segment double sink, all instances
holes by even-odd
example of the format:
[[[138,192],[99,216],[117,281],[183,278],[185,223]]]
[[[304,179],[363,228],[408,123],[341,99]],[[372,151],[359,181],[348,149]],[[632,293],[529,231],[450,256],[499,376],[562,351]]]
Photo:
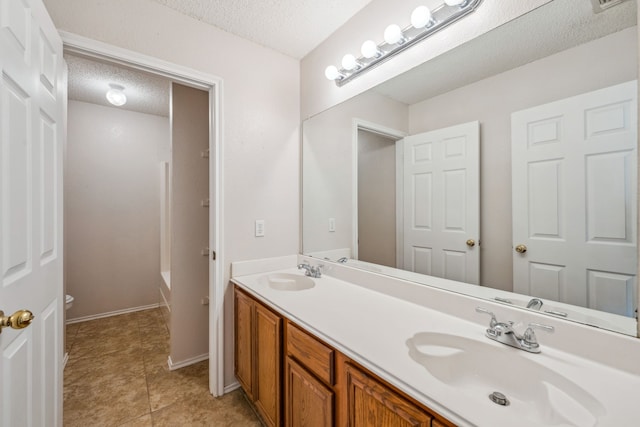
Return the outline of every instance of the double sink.
[[[573,358],[579,357],[564,353],[558,358],[559,350],[546,350],[542,339],[542,354],[532,354],[489,340],[476,325],[459,319],[449,332],[441,326],[432,330],[424,330],[405,337],[404,354],[407,362],[411,361],[419,366],[424,375],[423,382],[432,390],[449,390],[448,396],[454,395],[475,408],[490,413],[499,413],[501,419],[511,419],[515,422],[522,421],[521,425],[554,425],[587,427],[600,425],[601,420],[610,410],[602,398],[605,394],[593,387],[598,381],[585,381],[576,368]],[[337,281],[332,278],[311,278],[300,273],[288,271],[264,274],[258,277],[257,283],[260,288],[268,288],[278,294],[282,292],[299,292],[300,298],[306,295],[312,299],[328,281]],[[592,372],[587,375],[607,375]],[[392,375],[394,371],[386,368]]]

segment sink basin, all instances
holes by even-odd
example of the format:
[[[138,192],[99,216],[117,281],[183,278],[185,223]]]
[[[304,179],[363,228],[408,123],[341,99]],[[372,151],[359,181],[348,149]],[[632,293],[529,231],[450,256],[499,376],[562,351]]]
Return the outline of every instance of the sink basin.
[[[313,288],[315,286],[315,282],[310,278],[306,276],[287,273],[275,273],[264,276],[262,282],[266,283],[271,289],[282,291],[300,291]]]
[[[416,334],[406,342],[410,357],[425,368],[434,379],[463,393],[485,405],[496,410],[512,411],[514,420],[525,419],[538,425],[595,426],[601,416],[605,414],[605,409],[599,401],[581,387],[560,374],[534,361],[520,350],[479,340],[447,334],[424,332]],[[496,391],[505,395],[509,402],[508,406],[499,406],[489,399],[489,395]]]

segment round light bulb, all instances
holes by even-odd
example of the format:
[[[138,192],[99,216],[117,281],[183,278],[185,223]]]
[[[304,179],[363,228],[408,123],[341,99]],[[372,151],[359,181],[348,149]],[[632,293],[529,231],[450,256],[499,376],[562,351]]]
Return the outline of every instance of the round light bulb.
[[[127,98],[123,91],[124,87],[119,85],[110,84],[110,90],[106,94],[106,98],[112,105],[117,106],[121,106],[127,103]]]
[[[432,20],[432,16],[431,12],[427,6],[419,6],[412,12],[411,19],[411,24],[414,28],[419,29],[423,28],[429,24]]]
[[[345,70],[349,70],[350,71],[359,68],[359,64],[354,55],[350,54],[347,54],[343,57],[342,62],[342,66]]]
[[[325,70],[325,75],[327,79],[331,80],[335,80],[339,78],[340,74],[336,66],[330,65]]]
[[[375,42],[371,40],[366,40],[363,44],[361,48],[361,53],[363,57],[369,59],[380,56],[380,52]]]
[[[459,6],[466,2],[468,0],[445,0],[445,4],[446,4],[449,6]]]
[[[404,42],[404,38],[401,30],[399,26],[394,24],[388,26],[385,30],[384,35],[384,39],[386,43],[391,45],[394,44],[400,44]]]

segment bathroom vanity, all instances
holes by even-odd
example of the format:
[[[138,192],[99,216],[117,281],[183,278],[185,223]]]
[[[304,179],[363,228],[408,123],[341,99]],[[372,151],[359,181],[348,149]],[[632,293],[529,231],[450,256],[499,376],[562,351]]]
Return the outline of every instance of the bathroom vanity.
[[[640,411],[633,396],[640,385],[637,363],[640,347],[636,339],[580,325],[438,289],[390,278],[332,263],[325,264],[321,278],[310,278],[294,267],[295,260],[286,268],[263,265],[261,270],[231,267],[235,285],[236,377],[267,426],[279,425],[484,426],[538,426],[551,425],[574,426],[620,426],[640,417]],[[541,353],[534,354],[504,345],[485,337],[490,319],[474,309],[479,306],[493,312],[499,321],[514,321],[514,328],[522,333],[530,322],[541,323],[556,328],[553,334],[538,333]],[[496,392],[503,394],[507,401],[489,397]],[[314,259],[300,256],[297,261],[314,263]],[[602,344],[595,348],[588,346],[593,338]],[[616,348],[616,354],[607,353],[606,348]]]
[[[312,425],[316,426],[351,425],[357,426],[372,425],[415,426],[453,426],[453,424],[391,385],[287,318],[272,310],[236,285],[234,298],[235,304],[236,357],[235,364],[236,376],[246,394],[267,426],[295,426]]]

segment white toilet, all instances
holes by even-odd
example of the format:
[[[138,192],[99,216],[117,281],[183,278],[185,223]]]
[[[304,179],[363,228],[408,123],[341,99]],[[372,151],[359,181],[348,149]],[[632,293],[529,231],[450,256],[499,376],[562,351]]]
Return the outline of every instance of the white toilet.
[[[67,294],[65,297],[65,309],[67,310],[71,308],[73,304],[74,300],[74,297],[70,295]]]

